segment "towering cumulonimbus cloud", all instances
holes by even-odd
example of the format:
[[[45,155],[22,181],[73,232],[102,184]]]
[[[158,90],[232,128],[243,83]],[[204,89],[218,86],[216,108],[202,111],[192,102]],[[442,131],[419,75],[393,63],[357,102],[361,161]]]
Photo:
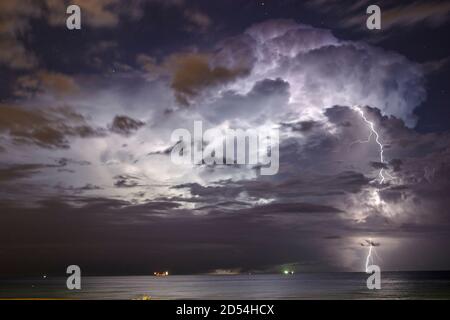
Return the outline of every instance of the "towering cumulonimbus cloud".
[[[248,92],[255,82],[268,78],[273,79],[280,78],[289,83],[291,95],[289,106],[292,111],[311,117],[319,115],[324,109],[334,105],[368,105],[380,109],[383,114],[395,116],[403,120],[410,128],[415,125],[416,119],[412,111],[426,99],[421,68],[401,55],[358,42],[338,40],[329,30],[319,29],[296,23],[290,20],[272,20],[252,26],[240,35],[222,42],[212,63],[225,66],[230,69],[245,68],[251,69],[249,76],[240,78],[228,87],[240,93]]]

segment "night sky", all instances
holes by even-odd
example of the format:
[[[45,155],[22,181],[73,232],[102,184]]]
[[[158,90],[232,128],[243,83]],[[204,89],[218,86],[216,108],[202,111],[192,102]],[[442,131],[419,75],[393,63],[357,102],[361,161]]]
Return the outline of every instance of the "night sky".
[[[450,270],[450,262],[450,46],[450,1],[392,1],[198,0],[75,0],[4,0],[0,2],[0,276],[63,275],[68,265],[79,264],[84,274],[150,274],[158,270],[168,270],[172,273],[277,272],[287,267],[297,271],[364,271],[368,238],[377,243],[375,261],[383,270]],[[177,165],[170,161],[171,133],[178,128],[191,129],[199,119],[208,128],[280,128],[280,168],[276,175],[260,175],[258,166],[218,165]],[[378,3],[382,14],[382,30],[366,29],[366,7]],[[66,29],[67,5],[80,5],[82,30]],[[352,108],[360,105],[365,117],[373,123],[384,149],[384,162],[380,162],[380,148],[362,116]],[[380,168],[387,174],[384,182],[379,179]]]

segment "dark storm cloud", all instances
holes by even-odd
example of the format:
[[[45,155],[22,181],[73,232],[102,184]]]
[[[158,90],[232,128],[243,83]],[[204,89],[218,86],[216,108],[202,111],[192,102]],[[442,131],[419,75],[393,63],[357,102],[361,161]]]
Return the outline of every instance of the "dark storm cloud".
[[[299,170],[299,174],[283,174],[275,180],[261,178],[256,180],[234,182],[230,181],[223,181],[214,186],[202,186],[196,183],[173,186],[174,189],[180,189],[188,188],[191,194],[197,197],[196,201],[200,202],[202,201],[209,202],[235,199],[244,191],[247,195],[256,199],[269,199],[273,198],[282,201],[288,201],[288,205],[296,206],[292,202],[304,197],[319,197],[321,205],[328,201],[324,198],[334,195],[344,195],[347,193],[358,193],[364,187],[368,185],[371,180],[360,173],[354,172],[340,172],[336,174],[331,174],[309,173]],[[282,206],[284,202],[280,202],[276,205]],[[329,209],[333,212],[340,209]]]
[[[28,178],[32,176],[40,173],[48,169],[54,168],[59,170],[70,170],[68,169],[61,169],[66,167],[81,166],[86,166],[91,164],[86,161],[82,161],[71,159],[65,158],[61,158],[54,161],[54,164],[39,164],[29,163],[10,165],[0,164],[0,183],[11,182],[18,180],[22,178]],[[86,186],[91,186],[87,184]]]
[[[102,189],[102,188],[96,185],[90,184],[86,184],[86,185],[78,189],[82,191],[91,190],[98,190]]]
[[[84,138],[101,136],[104,133],[102,129],[91,127],[83,117],[67,108],[58,108],[38,109],[26,108],[18,106],[0,104],[0,132],[10,136],[15,144],[31,144],[46,148],[69,148],[69,137],[80,137]]]
[[[181,141],[180,141],[174,145],[169,147],[162,150],[158,150],[158,151],[148,153],[147,156],[158,155],[170,155],[174,147],[179,144],[183,142]]]
[[[278,215],[286,214],[312,213],[310,214],[318,213],[338,213],[342,211],[338,209],[328,206],[318,204],[306,203],[297,203],[273,203],[266,205],[262,205],[255,208],[252,210],[262,215],[271,214],[280,214]]]
[[[130,175],[119,175],[114,177],[115,180],[114,185],[114,186],[120,188],[131,188],[135,187],[139,185],[141,179],[138,177]]]
[[[190,183],[186,184],[178,185],[171,188],[176,189],[188,188],[190,191],[190,193],[196,196],[200,196],[204,197],[218,195],[232,198],[237,196],[242,190],[239,186],[233,186],[228,188],[221,186],[203,186],[197,183]],[[228,182],[224,182],[225,186]]]
[[[398,159],[393,159],[389,161],[389,163],[392,167],[394,172],[400,171],[403,163],[402,160]]]
[[[358,172],[345,171],[334,175],[330,175],[318,174],[308,177],[304,174],[300,174],[298,178],[294,178],[286,179],[284,182],[277,184],[275,188],[279,190],[283,194],[290,197],[295,197],[295,193],[293,191],[306,195],[327,196],[335,194],[354,193],[358,193],[363,187],[368,185],[371,179]]]
[[[274,80],[270,79],[266,79],[256,82],[252,89],[248,94],[251,98],[252,96],[264,98],[277,94],[285,95],[288,94],[289,88],[289,83],[280,78]]]
[[[55,160],[57,163],[58,164],[63,167],[66,166],[71,165],[75,165],[86,166],[91,164],[89,161],[79,160],[72,159],[63,157]]]
[[[388,165],[385,163],[375,161],[371,161],[373,162],[370,162],[370,164],[373,168],[378,169],[388,169]]]
[[[28,177],[39,172],[43,169],[57,167],[57,165],[35,164],[22,164],[18,165],[14,165],[0,168],[0,183],[17,180],[18,179]]]
[[[232,81],[234,79],[247,73],[247,70],[238,68],[239,69],[228,69],[222,66],[212,66],[207,55],[197,54],[192,53],[173,56],[170,62],[174,67],[172,83],[172,88],[175,90],[178,101],[185,105],[189,104],[189,98],[193,97],[198,94],[204,89],[213,86],[215,86]]]
[[[306,121],[301,121],[293,123],[281,123],[282,126],[291,130],[295,132],[300,132],[304,133],[313,130],[316,126],[320,125],[320,123],[316,121],[310,120],[304,120]]]
[[[33,53],[28,52],[24,44],[18,39],[21,33],[30,29],[29,19],[39,16],[40,12],[34,5],[33,1],[26,0],[24,1],[0,1],[0,65],[5,65],[13,69],[29,69],[37,65],[37,59]]]
[[[139,205],[131,205],[125,202],[105,199],[86,199],[83,206],[71,207],[63,202],[52,200],[41,202],[40,208],[20,208],[4,205],[4,212],[0,218],[2,228],[6,225],[16,227],[22,239],[21,245],[14,243],[8,233],[3,230],[0,234],[0,247],[8,256],[8,262],[0,267],[3,274],[25,270],[23,253],[28,252],[27,259],[34,262],[34,272],[48,271],[55,272],[69,260],[76,260],[86,274],[101,271],[104,259],[112,264],[109,273],[117,273],[125,260],[131,268],[126,271],[132,273],[141,273],[144,269],[134,267],[139,260],[139,265],[151,270],[169,268],[175,272],[204,272],[221,267],[241,267],[249,269],[283,263],[291,258],[289,252],[297,252],[295,259],[316,260],[313,249],[308,249],[300,242],[291,242],[298,234],[293,226],[264,223],[255,215],[231,216],[226,214],[198,217],[186,210],[176,213],[178,204],[163,202],[156,202]],[[25,216],[32,214],[41,221],[39,228],[35,228]],[[89,247],[90,257],[79,254]],[[46,244],[49,238],[58,246]],[[277,248],[269,257],[265,252]],[[49,264],[42,261],[54,261]]]
[[[79,91],[79,87],[76,83],[75,79],[61,73],[51,72],[41,70],[34,74],[22,76],[17,79],[14,93],[16,96],[30,98],[38,94],[51,93],[58,97],[61,97],[73,94]]]
[[[109,127],[109,128],[112,132],[126,136],[127,136],[133,133],[143,126],[145,125],[145,123],[141,121],[133,119],[129,117],[123,115],[119,115],[114,117],[113,121]]]

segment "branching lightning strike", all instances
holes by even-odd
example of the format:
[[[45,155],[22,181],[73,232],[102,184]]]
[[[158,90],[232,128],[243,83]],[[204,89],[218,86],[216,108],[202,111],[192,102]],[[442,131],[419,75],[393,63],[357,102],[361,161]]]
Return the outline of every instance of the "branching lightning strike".
[[[379,147],[380,153],[380,162],[381,164],[385,164],[384,157],[384,148],[382,142],[381,144],[379,133],[376,131],[375,126],[373,122],[368,120],[365,115],[364,112],[361,107],[357,106],[354,106],[353,109],[359,113],[364,121],[368,126],[370,129],[370,134],[366,141],[365,139],[364,141],[359,140],[356,142],[363,143],[368,143],[373,135],[375,135],[375,140]],[[379,172],[380,182],[382,184],[384,183],[385,179],[384,172],[384,168],[381,168]]]
[[[368,126],[370,130],[370,134],[366,140],[359,140],[354,143],[366,143],[370,142],[371,138],[375,135],[375,142],[378,144],[379,148],[380,163],[383,165],[386,163],[384,159],[384,147],[380,140],[380,136],[375,127],[374,123],[366,118],[365,114],[362,108],[358,106],[354,106],[353,109],[358,112],[363,120]],[[373,262],[372,252],[376,253],[374,247],[380,245],[374,242],[370,239],[366,240],[366,244],[362,244],[363,246],[367,246],[369,247],[366,259],[365,268],[367,274],[369,265],[369,264]],[[387,171],[385,172],[383,166],[379,172],[379,176],[380,184],[383,184],[385,180],[385,174],[391,178],[394,178]],[[378,193],[378,190],[375,191]]]

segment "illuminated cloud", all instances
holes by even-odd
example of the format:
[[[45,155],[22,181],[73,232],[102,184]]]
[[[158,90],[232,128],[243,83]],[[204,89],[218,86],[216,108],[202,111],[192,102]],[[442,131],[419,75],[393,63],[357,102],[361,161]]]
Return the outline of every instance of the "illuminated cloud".
[[[423,84],[423,78],[420,66],[408,61],[405,57],[360,43],[338,40],[328,31],[297,24],[288,20],[277,20],[262,23],[249,28],[244,34],[224,44],[217,58],[220,63],[233,67],[246,63],[253,67],[249,77],[236,82],[232,87],[239,91],[247,90],[252,82],[268,78],[280,78],[289,83],[291,88],[290,108],[286,110],[310,117],[318,117],[324,109],[334,105],[369,105],[379,109],[385,114],[394,115],[402,119],[410,126],[414,126],[416,121],[413,110],[423,102],[426,96]]]

